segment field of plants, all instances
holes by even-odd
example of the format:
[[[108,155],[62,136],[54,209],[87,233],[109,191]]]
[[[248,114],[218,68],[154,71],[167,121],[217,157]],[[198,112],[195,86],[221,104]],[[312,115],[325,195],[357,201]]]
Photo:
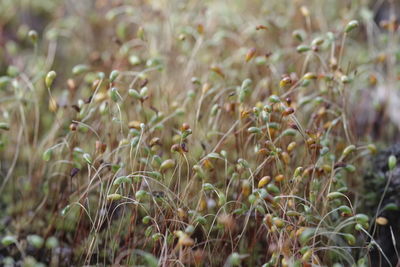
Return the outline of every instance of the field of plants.
[[[400,266],[400,169],[397,165],[400,122],[400,40],[398,19],[400,5],[393,0],[88,0],[0,0],[0,266],[278,266],[332,266],[337,267]]]

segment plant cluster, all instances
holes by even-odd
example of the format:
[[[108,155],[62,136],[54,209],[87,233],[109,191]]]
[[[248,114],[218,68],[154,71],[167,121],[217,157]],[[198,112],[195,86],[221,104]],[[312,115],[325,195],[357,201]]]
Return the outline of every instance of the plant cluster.
[[[377,246],[371,229],[388,223],[386,219],[362,210],[364,197],[360,194],[365,163],[378,150],[371,140],[373,125],[382,121],[367,117],[368,110],[381,114],[383,101],[372,101],[374,89],[385,83],[384,77],[396,84],[396,29],[394,21],[387,21],[385,32],[375,33],[372,11],[364,1],[314,1],[314,6],[305,1],[243,1],[154,1],[41,1],[3,1],[0,7],[11,12],[0,15],[0,25],[9,36],[0,55],[6,64],[0,65],[0,129],[1,161],[0,254],[4,255],[3,263],[10,266],[19,262],[27,266],[97,265],[196,266],[366,266],[370,263],[369,251]],[[10,15],[19,8],[33,16],[24,24],[16,25],[17,20]],[[397,128],[389,122],[386,131],[377,135],[383,139],[392,137]],[[386,52],[369,53],[380,45],[388,45]],[[388,159],[390,171],[396,167],[396,156]],[[388,258],[382,251],[383,263]],[[392,68],[385,75],[384,67]]]

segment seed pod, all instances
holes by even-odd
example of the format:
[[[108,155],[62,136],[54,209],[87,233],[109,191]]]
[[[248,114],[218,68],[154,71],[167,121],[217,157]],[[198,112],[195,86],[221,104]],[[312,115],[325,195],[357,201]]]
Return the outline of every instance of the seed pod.
[[[107,144],[103,143],[102,142],[97,140],[95,144],[96,152],[96,153],[100,153],[101,154],[105,152],[107,148]]]
[[[202,197],[199,202],[198,208],[198,212],[199,211],[201,212],[206,210],[207,208],[207,203],[205,199],[203,198],[205,197]]]
[[[351,21],[346,25],[345,29],[345,33],[347,33],[351,32],[351,31],[359,26],[359,22],[357,20],[353,20]]]
[[[280,98],[279,97],[275,95],[272,95],[268,98],[269,102],[274,103],[279,103],[280,102]]]
[[[158,137],[154,137],[150,140],[149,145],[152,147],[157,145],[161,145],[161,139]]]
[[[202,94],[205,94],[211,89],[211,85],[208,83],[204,83],[201,90],[202,90]]]
[[[146,191],[142,190],[138,190],[135,194],[135,197],[137,201],[140,201],[144,199],[148,194]]]
[[[296,177],[300,176],[300,173],[303,172],[303,167],[300,166],[296,168],[294,173],[294,177]]]
[[[247,169],[251,167],[250,166],[248,162],[244,159],[240,158],[239,160],[238,158],[238,162],[242,167]]]
[[[201,179],[203,179],[207,176],[206,175],[201,166],[199,165],[194,165],[193,168],[192,168],[195,173],[196,171],[197,176]]]
[[[42,159],[45,161],[49,161],[51,159],[52,153],[52,149],[50,148],[46,150],[45,150],[42,156]]]
[[[317,79],[317,75],[315,73],[309,72],[307,73],[303,76],[304,81],[305,80],[313,80]]]
[[[142,122],[138,121],[131,121],[128,123],[128,127],[131,128],[139,130],[142,128],[140,126]]]
[[[35,30],[31,30],[28,32],[28,35],[29,39],[33,42],[31,43],[36,43],[38,38],[38,34]]]
[[[3,246],[8,246],[13,244],[17,242],[17,241],[16,237],[12,236],[8,236],[10,235],[3,237],[1,241],[1,242]]]
[[[354,236],[354,235],[347,233],[343,235],[345,236],[344,237],[348,244],[351,245],[355,245],[356,241],[355,237]]]
[[[141,99],[142,97],[137,90],[133,89],[129,89],[128,92],[128,94],[132,97],[136,99]]]
[[[90,154],[88,153],[84,153],[82,156],[85,161],[89,164],[92,164],[92,158]]]
[[[129,177],[125,176],[119,176],[121,177],[117,177],[114,181],[113,185],[119,185],[124,183],[131,184],[132,182],[132,181]]]
[[[339,192],[332,192],[328,194],[327,197],[329,200],[336,199],[340,197],[341,197],[345,196],[341,193]]]
[[[186,131],[190,129],[190,125],[187,123],[183,123],[181,127],[181,131]]]
[[[69,211],[71,208],[71,207],[72,206],[68,205],[64,207],[61,212],[61,216],[65,216]]]
[[[270,214],[266,214],[263,220],[263,221],[268,227],[269,228],[273,227],[272,226],[272,215]]]
[[[138,136],[134,136],[136,137],[132,138],[130,143],[131,147],[136,147],[138,144],[140,140],[140,137]]]
[[[354,151],[355,151],[356,147],[354,145],[350,145],[346,147],[343,151],[342,156],[345,157]]]
[[[272,223],[278,228],[283,228],[285,224],[283,220],[279,218],[275,217],[272,219]]]
[[[345,170],[352,173],[353,172],[355,172],[356,168],[354,165],[350,164],[346,164],[346,166],[344,168]]]
[[[344,215],[351,215],[352,213],[352,212],[351,208],[345,205],[343,205],[338,208],[342,213]]]
[[[377,153],[377,149],[375,145],[373,144],[369,144],[368,146],[368,150],[369,150],[371,154],[376,154]]]
[[[257,199],[257,198],[254,194],[250,194],[248,197],[248,200],[251,205],[253,205]]]
[[[273,183],[269,183],[267,186],[267,191],[272,194],[278,195],[280,192],[279,188],[274,184]]]
[[[332,169],[331,165],[327,164],[324,164],[322,167],[322,168],[325,173],[329,173],[333,170]]]
[[[185,139],[192,134],[192,131],[193,130],[189,129],[182,132],[182,139]]]
[[[302,246],[303,246],[310,240],[311,240],[315,233],[315,229],[313,228],[300,228],[296,234],[298,234],[299,238],[299,241]]]
[[[280,87],[283,88],[287,87],[287,86],[292,84],[292,81],[290,77],[288,76],[284,76],[286,77],[282,78],[279,84]]]
[[[214,168],[214,166],[209,158],[207,158],[203,160],[202,165],[206,170],[213,170]]]
[[[305,32],[302,30],[294,30],[292,34],[293,38],[295,38],[299,41],[302,42],[305,38]]]
[[[160,233],[156,233],[152,235],[152,240],[155,242],[161,239],[162,238],[162,234]]]
[[[171,159],[168,159],[166,160],[161,164],[160,169],[161,172],[165,172],[165,171],[174,167],[175,167],[175,161]]]
[[[143,224],[147,224],[151,221],[151,217],[150,216],[146,216],[142,218],[142,222]]]
[[[246,55],[245,60],[247,62],[248,62],[255,56],[256,52],[256,48],[252,48],[250,49],[249,49]]]
[[[315,46],[319,46],[323,44],[324,43],[324,39],[320,37],[315,38],[312,42],[312,45]]]
[[[220,108],[218,104],[214,104],[212,107],[210,112],[211,116],[216,116],[218,111]]]
[[[143,99],[147,96],[148,92],[148,87],[146,86],[142,88],[141,87],[140,94],[140,95]]]
[[[282,113],[283,116],[287,116],[294,113],[294,109],[291,107],[289,107],[285,109]]]
[[[369,221],[369,217],[367,215],[360,213],[358,214],[357,214],[353,217],[359,222],[367,222]]]
[[[74,75],[78,75],[88,71],[89,69],[89,67],[88,66],[83,64],[79,64],[79,65],[74,66],[72,70],[72,72]]]
[[[58,107],[56,100],[54,98],[50,98],[49,101],[49,111],[53,112],[57,111],[57,107]]]
[[[8,123],[4,122],[0,122],[0,129],[3,130],[7,131],[10,130],[10,125]]]
[[[220,67],[216,65],[212,65],[210,68],[210,70],[221,76],[223,79],[225,76],[225,75]]]
[[[347,84],[351,82],[351,79],[346,75],[342,75],[341,77],[341,81],[343,84]]]
[[[272,108],[271,105],[267,104],[266,103],[263,107],[263,111],[267,112],[265,113],[270,113],[272,112]],[[277,96],[273,95],[273,97],[277,97]],[[278,102],[280,101],[278,96],[278,101]],[[271,102],[271,99],[268,100]]]
[[[284,175],[280,174],[276,176],[275,176],[274,180],[278,183],[282,183],[280,182],[284,181],[285,178]]]
[[[209,191],[214,190],[214,186],[212,184],[208,183],[204,183],[202,186],[203,190],[205,191]]]
[[[20,71],[16,66],[10,65],[7,69],[7,75],[13,78],[17,77],[19,75]]]
[[[121,98],[118,92],[118,89],[114,87],[112,89],[111,87],[110,94],[111,99],[115,102],[119,102],[117,101],[121,100]]]
[[[260,128],[256,127],[250,127],[249,129],[248,127],[248,132],[254,134],[261,134],[262,132]]]
[[[139,39],[144,40],[144,28],[141,26],[139,26],[139,27],[136,34]]]
[[[204,225],[208,222],[207,221],[205,217],[199,215],[199,217],[198,215],[194,221],[196,223],[200,223],[198,224]]]
[[[252,80],[250,79],[245,79],[242,83],[241,87],[238,90],[239,102],[243,103],[244,102],[246,97],[251,93],[250,89],[251,83],[252,85]],[[244,112],[244,110],[243,109],[241,116],[243,118],[247,117],[248,113],[247,115],[248,112]]]
[[[179,144],[174,144],[172,145],[170,150],[172,151],[170,152],[182,152],[181,148]]]
[[[398,211],[400,209],[399,206],[394,203],[389,203],[385,205],[382,210],[394,211]]]
[[[313,252],[312,251],[311,249],[310,249],[306,251],[303,255],[301,259],[304,263],[305,262],[309,261],[311,257]]]
[[[297,133],[297,131],[293,129],[289,128],[290,129],[285,129],[287,130],[283,131],[281,135],[284,136],[295,136]]]
[[[0,89],[4,89],[11,81],[12,79],[10,77],[6,76],[1,76],[0,79]]]
[[[146,237],[150,237],[151,233],[152,235],[153,230],[153,226],[148,226],[145,231],[145,235]]]
[[[59,243],[57,238],[55,236],[51,236],[46,240],[45,247],[48,249],[54,249],[54,248],[58,247]]]
[[[298,53],[303,53],[311,50],[311,47],[306,45],[299,45],[296,49]]]
[[[122,199],[122,195],[115,193],[107,195],[107,200],[110,201],[117,201],[121,199]]]
[[[50,88],[52,86],[53,82],[56,77],[56,72],[52,70],[48,72],[45,78],[45,84],[47,88]]]
[[[102,143],[101,141],[97,140],[96,143],[96,153],[104,153],[105,149],[106,151],[107,145]],[[103,149],[104,147],[104,151]],[[70,126],[71,128],[71,125]]]
[[[369,224],[369,217],[367,215],[363,214],[359,213],[361,214],[357,214],[354,216],[353,217],[357,223],[361,224],[363,227],[364,228],[368,228]]]
[[[185,233],[190,234],[191,234],[195,231],[195,227],[192,225],[188,225],[185,229]]]
[[[176,108],[175,114],[178,116],[183,116],[185,114],[185,110],[182,108],[178,108],[177,110]]]
[[[301,213],[300,213],[296,211],[290,210],[291,211],[287,211],[286,214],[288,216],[301,216]]]
[[[186,35],[182,33],[183,34],[179,34],[178,39],[178,40],[183,41],[186,39]]]
[[[250,183],[248,180],[242,180],[241,189],[241,191],[244,197],[247,197],[250,193],[251,190]]]
[[[244,80],[241,85],[241,89],[244,90],[249,89],[249,88],[252,84],[252,80],[248,78]]]
[[[228,266],[240,266],[241,258],[239,254],[235,252],[231,254],[228,258],[229,263]]]
[[[310,15],[310,13],[309,9],[305,6],[301,6],[300,9],[301,12],[304,17],[309,17]]]
[[[294,150],[297,145],[297,143],[295,142],[291,142],[287,147],[287,151],[290,152]]]
[[[395,155],[390,155],[388,159],[388,164],[389,170],[393,170],[396,167],[397,163],[397,159]]]
[[[355,226],[355,230],[360,231],[365,228],[360,224],[357,223]]]
[[[264,25],[257,25],[256,28],[256,30],[268,30],[268,27]]]
[[[224,193],[220,192],[218,196],[218,205],[221,206],[225,205],[227,200],[227,199]]]
[[[181,208],[178,208],[177,212],[178,210],[178,215],[181,220],[186,218],[187,217],[187,213]]]
[[[129,140],[125,138],[124,138],[119,141],[119,145],[120,147],[123,146],[129,145]]]
[[[286,165],[289,165],[291,160],[290,155],[286,152],[282,152],[281,155],[281,157],[283,161]]]
[[[329,148],[325,146],[321,148],[320,151],[320,155],[322,156],[326,155],[329,151]]]
[[[42,247],[44,243],[44,240],[41,236],[37,235],[29,235],[28,237],[27,235],[27,240],[29,244],[36,248],[37,248],[37,249]]]
[[[133,66],[139,65],[141,63],[141,59],[136,55],[133,55],[129,56],[129,63]]]
[[[383,226],[388,224],[388,219],[384,217],[380,217],[376,218],[376,223],[379,225]]]
[[[262,177],[258,183],[258,188],[262,188],[263,187],[271,181],[271,177],[269,176],[265,176],[263,177]]]

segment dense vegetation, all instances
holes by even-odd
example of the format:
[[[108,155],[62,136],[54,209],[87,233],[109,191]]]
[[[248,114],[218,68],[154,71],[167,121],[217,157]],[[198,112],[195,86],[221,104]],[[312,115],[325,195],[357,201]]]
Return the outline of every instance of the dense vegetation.
[[[128,266],[367,266],[371,265],[371,251],[377,250],[382,265],[389,265],[388,257],[375,240],[380,228],[388,224],[387,218],[378,216],[381,210],[398,208],[390,203],[379,203],[381,196],[363,190],[363,179],[373,154],[395,140],[398,128],[397,95],[394,88],[398,87],[399,29],[394,20],[374,21],[375,3],[359,0],[194,1],[162,0],[115,1],[41,0],[27,1],[1,0],[0,5],[0,200],[0,259],[4,265],[43,266],[121,265]],[[388,173],[396,167],[396,156],[388,157]],[[375,199],[376,210],[365,208]]]

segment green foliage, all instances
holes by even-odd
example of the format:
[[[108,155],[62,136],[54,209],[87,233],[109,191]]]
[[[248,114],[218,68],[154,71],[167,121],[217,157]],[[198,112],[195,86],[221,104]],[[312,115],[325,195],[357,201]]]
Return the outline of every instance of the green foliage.
[[[367,131],[376,124],[365,119],[365,108],[359,104],[364,101],[370,110],[374,109],[369,89],[381,86],[399,70],[391,60],[398,49],[392,35],[385,32],[370,37],[371,18],[362,18],[369,7],[357,0],[349,6],[341,1],[329,1],[317,8],[305,1],[218,1],[74,1],[73,12],[68,1],[6,1],[0,3],[0,25],[4,25],[4,51],[0,51],[0,134],[2,183],[0,187],[0,220],[10,222],[0,228],[1,247],[9,254],[7,260],[42,265],[35,257],[42,253],[50,266],[62,254],[73,265],[138,265],[153,266],[178,264],[188,266],[305,266],[310,263],[331,266],[367,265],[369,243],[364,234],[368,231],[370,219],[358,205],[363,196],[357,193],[365,164],[377,150]],[[370,52],[374,44],[386,48],[389,40],[393,48],[381,56]],[[382,138],[391,137],[395,125],[387,123]],[[397,164],[396,157],[390,156],[387,163],[391,171]],[[388,203],[383,210],[398,210],[397,205]],[[389,67],[394,71],[388,74],[378,72]],[[28,253],[33,247],[38,254]]]

